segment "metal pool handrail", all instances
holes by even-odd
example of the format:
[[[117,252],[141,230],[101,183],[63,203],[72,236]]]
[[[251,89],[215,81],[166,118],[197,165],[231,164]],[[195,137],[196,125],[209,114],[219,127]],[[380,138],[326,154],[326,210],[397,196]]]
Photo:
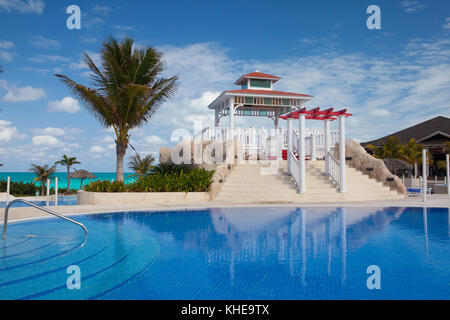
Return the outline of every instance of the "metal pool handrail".
[[[87,238],[88,232],[87,228],[81,223],[55,212],[43,207],[37,205],[28,201],[21,199],[16,199],[10,202],[9,202],[5,209],[5,212],[3,228],[3,239],[6,239],[7,226],[8,220],[8,215],[9,209],[13,204],[21,202],[52,215],[68,221],[81,227],[84,231],[85,235],[85,239]]]

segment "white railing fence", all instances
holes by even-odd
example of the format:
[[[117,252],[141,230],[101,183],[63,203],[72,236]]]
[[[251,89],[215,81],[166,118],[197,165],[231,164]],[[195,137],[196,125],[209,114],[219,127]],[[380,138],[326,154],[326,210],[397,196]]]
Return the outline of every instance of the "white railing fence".
[[[218,127],[207,127],[193,137],[194,139],[224,141],[232,139],[240,141],[244,149],[258,150],[264,152],[269,156],[277,156],[280,149],[287,149],[287,128],[279,128],[278,130],[252,127],[253,128],[240,128]],[[306,130],[305,139],[305,152],[308,157],[321,158],[325,158],[325,139],[323,131],[315,130]],[[339,137],[337,130],[330,133],[331,140],[330,145],[332,151]],[[293,129],[293,150],[299,150],[298,141],[298,129]],[[278,139],[275,138],[278,134]]]
[[[342,182],[340,170],[340,164],[338,160],[329,152],[328,151],[327,158],[327,162],[329,167],[328,169],[328,173],[331,179],[335,182],[339,189],[341,188]]]
[[[299,163],[299,161],[293,152],[288,152],[288,159],[289,165],[288,163],[289,173],[293,178],[298,188],[300,187],[301,180],[299,166],[298,161]]]

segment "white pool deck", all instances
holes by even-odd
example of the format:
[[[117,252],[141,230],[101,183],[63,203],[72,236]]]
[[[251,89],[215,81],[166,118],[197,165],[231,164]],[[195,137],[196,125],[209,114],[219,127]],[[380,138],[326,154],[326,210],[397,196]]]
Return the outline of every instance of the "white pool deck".
[[[259,208],[280,206],[291,207],[374,207],[439,207],[450,208],[450,198],[446,195],[441,195],[427,195],[427,202],[423,202],[421,197],[410,197],[405,199],[385,201],[359,202],[314,203],[288,202],[254,203],[239,203],[233,202],[217,201],[182,203],[158,203],[111,205],[85,205],[49,207],[49,209],[67,216],[73,215],[103,213],[134,211],[158,211],[175,210],[196,209],[219,208],[242,207],[261,207]],[[34,208],[28,207],[12,207],[9,212],[9,217],[8,221],[23,221],[31,219],[44,218],[52,217],[51,216]],[[4,209],[0,209],[0,225],[2,225],[4,217]]]

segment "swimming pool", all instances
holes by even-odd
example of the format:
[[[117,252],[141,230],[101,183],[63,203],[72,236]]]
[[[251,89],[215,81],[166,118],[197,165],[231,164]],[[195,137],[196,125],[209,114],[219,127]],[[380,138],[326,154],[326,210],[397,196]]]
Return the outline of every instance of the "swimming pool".
[[[0,299],[259,299],[449,299],[450,278],[449,221],[450,213],[448,208],[378,208],[356,207],[337,208],[327,207],[263,207],[257,208],[215,208],[206,210],[110,213],[74,217],[90,230],[86,243],[82,246],[84,235],[81,229],[67,222],[54,218],[9,224],[7,241],[1,246],[0,279]],[[373,265],[379,266],[381,289],[369,290],[367,284],[367,268]],[[67,268],[73,264],[80,268],[81,289],[69,290]]]

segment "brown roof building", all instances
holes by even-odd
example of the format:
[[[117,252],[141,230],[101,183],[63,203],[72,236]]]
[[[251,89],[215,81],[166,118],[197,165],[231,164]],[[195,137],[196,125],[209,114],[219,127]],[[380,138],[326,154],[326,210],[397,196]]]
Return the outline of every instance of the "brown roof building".
[[[445,159],[445,142],[450,142],[450,118],[439,116],[434,118],[386,136],[372,141],[361,143],[361,145],[367,149],[367,145],[371,144],[379,148],[387,138],[391,136],[398,138],[402,144],[406,144],[410,139],[414,138],[416,142],[421,144],[437,159]]]

